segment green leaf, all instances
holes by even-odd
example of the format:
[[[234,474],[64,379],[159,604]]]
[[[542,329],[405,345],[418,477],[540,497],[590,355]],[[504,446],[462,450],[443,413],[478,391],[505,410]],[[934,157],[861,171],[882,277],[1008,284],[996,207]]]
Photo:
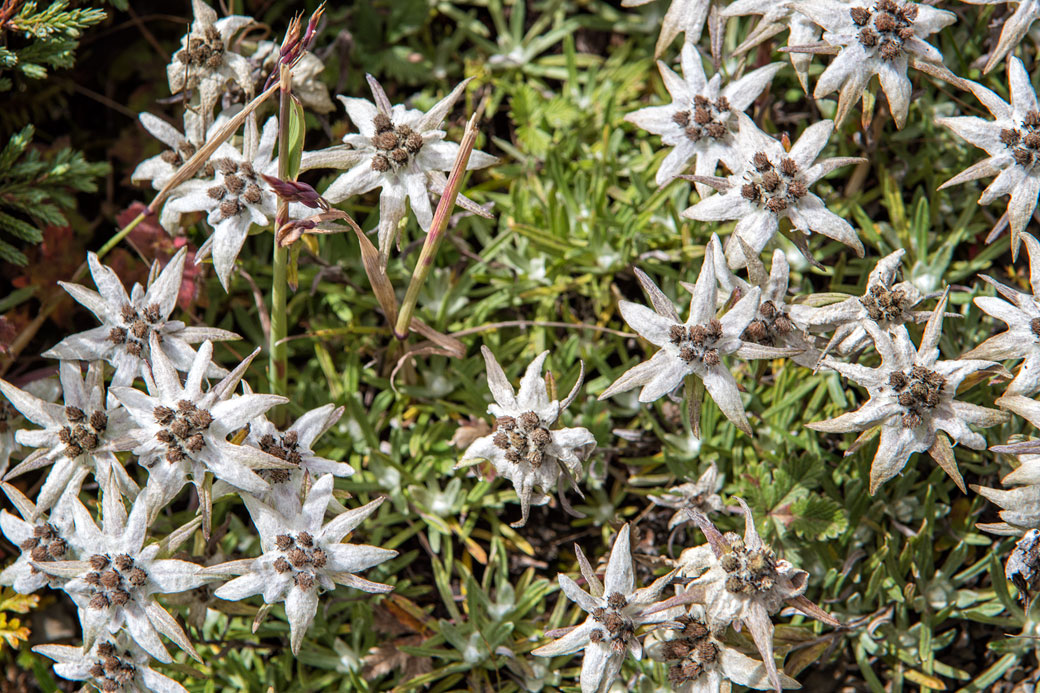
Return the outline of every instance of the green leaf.
[[[294,95],[290,95],[291,101],[289,112],[289,120],[287,132],[288,144],[288,159],[285,170],[285,178],[289,180],[295,180],[298,176],[302,154],[305,144],[306,119],[302,105]]]

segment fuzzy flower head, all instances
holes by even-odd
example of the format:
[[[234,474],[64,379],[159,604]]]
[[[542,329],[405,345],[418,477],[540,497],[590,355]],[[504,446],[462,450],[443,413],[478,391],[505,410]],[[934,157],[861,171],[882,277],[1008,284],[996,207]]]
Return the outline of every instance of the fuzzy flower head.
[[[1029,396],[1040,390],[1040,243],[1030,234],[1022,234],[1029,257],[1031,293],[1025,293],[1004,285],[988,277],[983,276],[1004,298],[984,296],[976,297],[973,302],[984,312],[1008,325],[1008,330],[990,338],[966,354],[962,358],[980,358],[995,361],[1002,361],[1010,359],[1024,359],[1014,380],[1007,386],[1006,394]]]
[[[736,170],[742,163],[735,145],[737,123],[734,113],[746,111],[773,79],[783,63],[774,63],[757,69],[723,87],[721,73],[707,80],[700,55],[693,43],[687,42],[681,52],[682,79],[662,61],[657,62],[666,88],[673,100],[670,105],[649,107],[628,114],[625,119],[643,129],[660,136],[663,144],[674,147],[661,164],[654,179],[658,185],[664,185],[686,170],[692,160],[696,176],[714,175],[720,160],[731,170]],[[697,191],[703,198],[710,190],[704,183],[697,183]]]
[[[723,509],[724,505],[718,492],[722,487],[722,480],[719,476],[717,466],[713,461],[696,482],[687,482],[669,489],[659,495],[650,495],[649,498],[654,504],[674,509],[676,511],[669,521],[668,525],[669,531],[691,520],[691,516],[688,510],[697,510],[707,515],[719,512]]]
[[[743,358],[774,358],[791,352],[742,342],[741,337],[758,312],[761,290],[754,286],[720,318],[715,318],[718,292],[714,256],[722,250],[718,238],[713,236],[706,249],[699,277],[693,290],[688,319],[683,323],[669,298],[643,273],[637,270],[636,274],[654,309],[626,301],[619,301],[619,309],[624,319],[640,336],[661,349],[650,359],[628,370],[600,395],[600,400],[641,385],[639,402],[652,402],[680,387],[688,375],[695,375],[702,381],[705,389],[729,420],[747,434],[751,434],[734,376],[721,358],[734,353]]]
[[[63,282],[58,282],[75,300],[87,308],[102,322],[101,326],[66,338],[44,353],[43,357],[64,360],[105,360],[116,369],[112,377],[112,386],[126,386],[147,372],[153,343],[178,370],[186,371],[196,353],[190,344],[208,340],[226,340],[239,338],[233,332],[205,327],[190,327],[177,320],[168,320],[176,305],[182,280],[186,251],[183,247],[159,273],[157,261],[152,267],[147,289],[135,283],[128,295],[115,271],[101,263],[96,254],[88,252],[88,266],[99,292],[92,291],[80,285]],[[220,368],[214,368],[212,375],[221,374]]]
[[[816,306],[806,303],[791,306],[792,319],[814,332],[834,332],[824,352],[845,356],[859,352],[871,343],[871,337],[865,326],[868,322],[882,330],[895,330],[907,323],[918,323],[927,321],[932,312],[913,309],[926,297],[910,281],[899,281],[901,261],[905,253],[905,249],[899,249],[878,261],[874,269],[869,273],[863,296],[851,296],[839,302],[823,306]]]
[[[970,89],[995,118],[991,121],[972,116],[940,118],[936,122],[949,128],[971,144],[986,151],[989,156],[942,184],[939,189],[986,177],[997,176],[979,197],[979,204],[985,205],[1005,195],[1009,196],[1007,214],[1012,236],[1012,253],[1017,254],[1022,233],[1032,218],[1040,191],[1040,107],[1028,73],[1020,59],[1013,57],[1008,60],[1008,81],[1011,100],[1010,104],[985,87],[969,82]]]
[[[762,662],[751,659],[724,641],[726,626],[719,627],[709,620],[702,605],[691,604],[688,612],[672,619],[672,627],[662,631],[656,631],[647,637],[646,652],[652,659],[664,662],[668,669],[668,679],[676,693],[720,693],[728,689],[727,681],[758,690],[768,690],[773,688],[767,668]],[[798,688],[800,684],[785,675],[779,674],[784,688]],[[677,586],[677,591],[682,592],[684,588]]]
[[[564,402],[550,400],[542,371],[548,351],[540,353],[526,370],[518,392],[514,390],[497,360],[487,347],[481,349],[486,364],[489,387],[495,400],[487,409],[495,417],[494,432],[471,443],[460,460],[460,465],[469,460],[487,459],[499,474],[512,482],[520,499],[522,518],[512,527],[522,527],[528,522],[530,506],[548,503],[547,493],[555,489],[562,475],[575,490],[584,470],[583,464],[596,445],[595,437],[585,428],[554,428],[561,414],[577,395],[583,382],[584,369]],[[570,508],[564,497],[564,489],[561,483],[559,494],[563,508]]]
[[[211,123],[214,108],[230,83],[235,85],[251,96],[253,89],[250,67],[247,59],[231,49],[231,40],[238,31],[254,22],[251,17],[234,15],[219,20],[215,11],[202,0],[192,0],[194,19],[189,33],[182,38],[181,47],[173,56],[166,72],[171,93],[190,92],[198,99],[198,113],[190,108],[186,112],[187,129],[196,128],[195,135],[203,134]]]
[[[720,628],[732,623],[747,627],[762,657],[762,661],[775,690],[780,691],[782,686],[773,655],[773,625],[770,617],[787,604],[816,619],[834,626],[841,625],[836,619],[804,596],[809,574],[777,556],[764,544],[755,527],[753,517],[746,503],[737,498],[745,516],[745,531],[743,539],[734,533],[722,534],[703,514],[693,513],[694,520],[708,538],[708,544],[685,550],[679,557],[680,575],[695,578],[686,588],[687,595],[701,595],[707,617]],[[684,601],[681,596],[674,601]]]
[[[615,538],[602,583],[579,546],[575,548],[582,574],[589,588],[588,593],[567,575],[559,574],[558,581],[561,589],[568,599],[578,604],[588,615],[585,621],[550,643],[532,651],[535,656],[554,656],[571,654],[584,650],[580,681],[582,693],[596,693],[607,689],[615,679],[628,652],[637,660],[642,660],[643,649],[638,629],[642,626],[667,620],[667,612],[652,609],[662,591],[673,577],[673,572],[659,578],[649,586],[636,590],[630,543],[630,529],[626,523]]]
[[[57,675],[67,680],[90,682],[98,691],[118,693],[132,693],[149,691],[155,693],[187,693],[187,689],[172,679],[150,668],[152,657],[132,640],[121,634],[98,639],[91,648],[87,648],[59,645],[38,645],[32,650],[55,661],[54,670]]]
[[[281,510],[293,502],[306,474],[315,478],[327,474],[343,478],[353,474],[354,470],[349,464],[328,460],[317,455],[312,448],[317,438],[330,429],[342,416],[345,408],[327,404],[302,415],[286,431],[281,431],[263,415],[250,422],[246,443],[288,464],[286,468],[258,470],[258,475],[271,485],[271,493],[259,495],[260,500]]]
[[[877,368],[825,359],[824,364],[867,389],[869,400],[858,409],[829,420],[807,424],[814,430],[833,433],[859,431],[880,427],[880,442],[871,468],[870,493],[875,493],[880,485],[899,474],[914,453],[927,451],[963,491],[965,486],[957,466],[947,434],[959,443],[976,450],[986,449],[985,437],[969,428],[968,423],[986,428],[1008,419],[1006,413],[955,400],[954,396],[962,381],[972,373],[999,366],[991,361],[961,359],[941,361],[938,346],[947,299],[944,294],[927,324],[919,348],[914,346],[904,326],[887,333],[871,322],[864,323],[883,362]]]
[[[189,129],[187,135],[183,134],[163,119],[146,112],[139,115],[139,119],[144,129],[168,148],[157,155],[141,162],[131,175],[131,181],[135,183],[149,181],[155,190],[161,190],[175,175],[181,166],[189,160],[205,143],[209,136],[226,123],[227,119],[223,114],[216,119],[207,132],[194,132]],[[213,164],[208,162],[196,173],[195,178],[213,178],[215,171]],[[167,217],[171,229],[179,225],[179,218]]]
[[[810,2],[796,2],[792,6],[824,29],[823,42],[839,50],[835,58],[819,78],[813,95],[817,100],[840,90],[836,121],[842,123],[856,101],[860,99],[873,75],[877,75],[897,128],[901,129],[905,125],[910,103],[911,83],[907,75],[908,65],[933,74],[956,78],[943,67],[941,53],[923,39],[956,21],[956,14],[927,5],[897,0],[869,0],[861,5],[847,0],[814,0]]]
[[[761,19],[734,51],[734,55],[740,55],[769,40],[786,29],[789,33],[787,44],[793,46],[815,43],[820,39],[821,28],[800,12],[795,10],[792,2],[781,0],[735,0],[721,11],[719,15],[725,18],[749,15],[761,15]],[[812,55],[792,52],[789,56],[803,90],[808,91],[808,70]]]
[[[368,545],[342,543],[343,538],[353,531],[380,506],[384,499],[380,498],[361,507],[341,513],[328,523],[324,522],[325,513],[332,498],[334,476],[325,474],[315,482],[301,505],[298,501],[290,514],[284,514],[248,495],[243,496],[261,540],[262,556],[214,566],[205,570],[208,575],[240,574],[213,592],[218,598],[236,601],[261,593],[266,604],[284,602],[291,633],[291,647],[294,654],[298,653],[304,636],[311,624],[318,608],[318,597],[321,592],[334,590],[336,583],[371,593],[385,593],[393,590],[391,586],[368,581],[354,574],[395,557],[398,552]]]
[[[446,187],[446,172],[451,170],[459,149],[459,144],[445,141],[446,132],[440,128],[443,121],[462,94],[469,80],[463,82],[427,112],[408,108],[403,104],[392,105],[380,84],[371,75],[367,77],[375,102],[353,97],[339,97],[359,133],[345,135],[342,146],[303,154],[300,171],[316,168],[347,169],[322,194],[331,204],[381,187],[378,237],[380,251],[385,261],[396,237],[398,227],[406,212],[406,199],[422,230],[428,230],[433,220],[432,194],[440,195]],[[472,151],[466,170],[485,168],[498,160],[480,151]],[[470,200],[459,194],[458,204],[469,211],[487,216],[487,212]]]
[[[263,180],[262,175],[276,176],[278,165],[274,155],[278,134],[278,119],[272,116],[265,124],[257,144],[253,137],[245,137],[243,153],[226,142],[219,147],[211,160],[214,172],[211,180],[194,179],[178,186],[176,195],[164,205],[162,221],[165,227],[181,214],[196,211],[208,212],[207,221],[214,231],[196,254],[196,263],[212,254],[214,268],[223,287],[227,290],[230,273],[252,225],[268,225],[275,216],[277,205],[277,196]]]
[[[52,561],[76,559],[79,555],[76,549],[70,542],[73,526],[71,508],[68,502],[76,493],[66,494],[53,510],[49,517],[38,510],[36,505],[11,484],[2,483],[3,490],[22,518],[0,509],[0,527],[5,537],[21,551],[20,556],[0,573],[0,585],[10,586],[20,594],[29,594],[45,586],[60,589],[65,582],[63,578],[47,574],[34,565]]]
[[[196,485],[202,500],[204,527],[208,527],[209,498],[204,481],[206,472],[236,488],[254,493],[270,491],[270,485],[256,473],[256,469],[287,468],[288,463],[251,446],[231,444],[227,437],[273,407],[289,400],[275,395],[251,394],[233,396],[234,391],[259,349],[249,356],[233,371],[213,387],[203,390],[204,378],[212,359],[212,342],[205,342],[199,350],[183,383],[170,361],[160,352],[153,351],[152,371],[154,379],[149,381],[149,394],[127,387],[112,388],[112,393],[128,410],[137,425],[130,433],[137,445],[133,450],[141,465],[149,469],[149,487],[161,506],[169,502],[189,479]]]
[[[809,190],[811,185],[836,168],[865,161],[859,158],[833,158],[816,161],[833,131],[834,121],[824,120],[809,126],[787,152],[781,143],[760,130],[746,115],[738,112],[739,132],[737,143],[741,164],[728,179],[717,179],[712,183],[720,192],[704,199],[683,212],[684,217],[702,221],[738,220],[726,249],[727,262],[731,268],[744,267],[747,263],[739,238],[755,253],[760,253],[779,230],[780,219],[789,218],[795,231],[795,241],[804,254],[809,257],[805,238],[813,231],[850,246],[862,258],[863,247],[851,225],[827,209],[823,201]]]
[[[62,361],[59,368],[64,404],[49,403],[0,379],[0,391],[27,419],[41,428],[37,430],[23,429],[16,433],[17,442],[37,450],[10,471],[8,479],[53,464],[38,495],[36,511],[41,513],[53,507],[65,492],[77,493],[87,476],[93,473],[101,485],[106,487],[111,476],[121,491],[136,495],[137,487],[113,453],[128,450],[133,446],[128,434],[132,426],[125,412],[118,406],[108,406],[105,393],[102,362],[91,363],[84,380],[77,362]]]
[[[76,603],[83,632],[84,648],[89,649],[106,633],[113,634],[123,631],[153,657],[163,662],[170,662],[171,658],[158,635],[163,634],[195,658],[199,658],[183,630],[173,618],[156,600],[155,595],[182,592],[199,586],[207,580],[198,575],[199,565],[185,561],[157,558],[161,548],[157,542],[144,547],[151,501],[147,492],[140,493],[128,517],[119,494],[106,490],[102,497],[102,529],[98,528],[87,509],[75,498],[70,501],[76,532],[69,542],[77,548],[81,560],[34,563],[37,568],[49,574],[69,579],[63,588]],[[188,532],[176,532],[185,539]]]

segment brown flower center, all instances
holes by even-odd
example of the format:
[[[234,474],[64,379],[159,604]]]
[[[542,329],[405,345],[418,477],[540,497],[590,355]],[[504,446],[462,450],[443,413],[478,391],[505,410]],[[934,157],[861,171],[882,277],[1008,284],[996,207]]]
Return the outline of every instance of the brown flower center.
[[[863,47],[887,60],[892,60],[905,53],[904,44],[914,37],[914,23],[918,14],[918,7],[911,3],[901,4],[892,0],[877,0],[874,4],[873,10],[861,7],[850,8],[850,14],[855,24],[859,27],[858,39]]]
[[[32,561],[38,563],[59,560],[64,560],[68,551],[68,544],[60,535],[57,529],[49,523],[43,523],[34,526],[32,536],[22,542],[19,546],[23,553],[28,552]],[[35,574],[40,572],[35,566],[30,566],[30,573]]]
[[[154,331],[159,342],[163,342],[163,335],[157,328],[163,325],[164,321],[158,304],[152,304],[140,311],[129,303],[123,305],[121,309],[121,315],[124,326],[111,328],[107,339],[114,344],[123,346],[126,352],[139,359],[146,358],[150,334]]]
[[[552,434],[535,412],[526,412],[517,417],[503,416],[496,419],[495,424],[493,442],[500,449],[505,451],[504,458],[515,464],[525,462],[534,468],[540,467],[551,454],[546,450],[552,442]]]
[[[680,616],[675,620],[683,626],[677,638],[663,643],[662,654],[666,662],[677,662],[669,667],[669,681],[676,687],[683,683],[690,682],[700,678],[703,673],[714,666],[719,654],[719,646],[709,629],[703,622],[688,616]]]
[[[156,421],[161,427],[154,436],[167,447],[166,460],[172,463],[179,462],[202,450],[206,444],[204,434],[214,420],[208,411],[199,408],[191,401],[179,400],[176,410],[161,405],[154,407],[153,414]]]
[[[697,142],[706,137],[715,140],[719,140],[725,137],[730,131],[726,124],[731,107],[726,97],[721,96],[713,102],[705,97],[698,95],[694,97],[693,109],[680,111],[673,115],[673,121],[684,129],[685,134],[692,142]]]
[[[198,78],[196,72],[204,69],[215,70],[223,65],[225,49],[220,33],[215,27],[211,26],[205,29],[201,35],[193,35],[189,37],[187,47],[178,51],[176,58],[183,65],[188,72],[188,89],[197,86]]]
[[[624,653],[630,641],[634,639],[635,626],[624,610],[628,603],[627,598],[622,594],[615,592],[607,596],[607,607],[598,607],[592,611],[593,619],[599,623],[601,627],[590,634],[590,639],[594,642],[608,642],[616,653]]]
[[[304,590],[311,589],[315,583],[315,569],[322,569],[327,565],[328,555],[324,550],[314,545],[314,537],[307,532],[301,532],[295,535],[287,534],[277,535],[275,540],[277,549],[283,554],[275,560],[274,567],[277,572],[285,574],[292,573],[292,577],[296,585]]]
[[[723,336],[721,321],[712,318],[707,325],[675,325],[671,327],[670,342],[679,348],[679,357],[688,364],[699,361],[708,366],[714,366],[720,364],[720,355],[718,349],[718,343]]]
[[[771,552],[766,549],[753,550],[746,547],[742,539],[735,535],[727,535],[727,550],[719,559],[721,566],[728,575],[725,584],[726,591],[737,594],[769,591],[774,587],[777,577],[775,560]]]
[[[221,175],[222,183],[206,190],[209,197],[219,202],[219,209],[222,221],[247,211],[247,205],[261,205],[263,196],[259,178],[251,163],[247,162],[236,162],[228,157],[214,162],[217,171]]]
[[[405,125],[395,126],[387,115],[379,112],[375,117],[373,122],[376,132],[372,139],[374,145],[377,151],[371,162],[372,169],[379,172],[396,171],[405,166],[418,154],[424,143],[422,135]]]
[[[107,554],[95,554],[87,560],[92,570],[83,578],[90,587],[89,607],[93,609],[103,609],[112,606],[124,606],[129,602],[135,590],[144,587],[148,580],[148,573],[136,564],[133,558],[126,554],[120,554],[113,557]]]
[[[794,329],[786,310],[778,307],[771,301],[767,300],[761,303],[758,313],[758,317],[749,324],[742,335],[743,340],[767,346],[775,346],[784,341],[784,337]]]
[[[266,434],[259,439],[258,444],[261,450],[273,456],[299,467],[302,462],[302,457],[299,451],[298,436],[297,431],[289,431],[279,435]],[[272,483],[283,483],[289,481],[291,469],[268,469],[266,470],[258,470],[259,476]]]
[[[102,691],[114,693],[127,690],[126,686],[132,686],[137,670],[128,657],[124,659],[125,653],[118,650],[115,645],[109,642],[98,644],[97,650],[98,658],[89,670],[90,676],[94,679],[93,683]]]
[[[744,198],[776,214],[783,212],[789,205],[808,194],[808,188],[795,161],[784,156],[776,166],[764,152],[757,152],[752,159],[752,165],[744,176],[748,182],[741,189],[741,193]]]
[[[85,453],[93,451],[100,446],[102,437],[107,429],[108,418],[104,411],[98,410],[93,411],[88,419],[84,411],[74,406],[65,406],[65,413],[68,425],[62,428],[58,433],[59,440],[65,445],[64,455],[69,459],[74,459]]]
[[[923,423],[923,418],[929,411],[940,403],[946,382],[944,377],[938,373],[920,366],[914,366],[907,372],[896,371],[889,376],[889,385],[896,394],[897,401],[904,409],[902,423],[905,428],[915,428]]]
[[[1002,129],[1000,135],[1001,142],[1010,150],[1015,161],[1020,166],[1029,168],[1040,159],[1040,112],[1030,111],[1025,117],[1019,129]]]
[[[880,325],[886,326],[903,324],[912,318],[910,311],[913,304],[909,296],[902,289],[890,290],[879,284],[873,284],[859,300],[872,320]]]

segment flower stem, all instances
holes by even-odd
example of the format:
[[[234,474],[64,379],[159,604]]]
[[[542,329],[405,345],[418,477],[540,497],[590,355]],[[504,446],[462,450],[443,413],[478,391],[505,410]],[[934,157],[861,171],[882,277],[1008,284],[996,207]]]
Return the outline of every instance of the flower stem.
[[[269,349],[269,370],[270,390],[272,394],[285,395],[287,390],[287,344],[283,341],[287,334],[288,250],[281,247],[277,240],[277,230],[288,221],[288,202],[280,197],[273,229],[273,246]],[[291,101],[291,72],[287,66],[281,65],[280,85],[279,132],[278,144],[279,152],[278,176],[283,179],[289,178],[289,128]]]
[[[398,315],[394,331],[395,336],[400,340],[406,339],[410,330],[412,316],[422,287],[432,268],[435,256],[457,198],[471,153],[474,147],[477,132],[476,124],[480,111],[472,116],[467,124],[463,138],[445,189],[438,204],[431,226],[428,232]]]

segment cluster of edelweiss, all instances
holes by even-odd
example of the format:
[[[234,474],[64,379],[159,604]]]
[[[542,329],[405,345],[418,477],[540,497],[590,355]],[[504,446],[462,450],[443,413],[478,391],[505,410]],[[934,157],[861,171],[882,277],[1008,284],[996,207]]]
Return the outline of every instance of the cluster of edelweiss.
[[[981,86],[954,76],[925,37],[955,22],[952,12],[893,0],[737,1],[709,15],[710,0],[673,0],[664,22],[658,53],[683,31],[682,77],[658,63],[673,103],[639,110],[626,118],[672,147],[657,171],[658,185],[682,177],[694,183],[701,200],[682,214],[692,220],[737,222],[725,245],[711,236],[685,318],[645,273],[635,270],[651,307],[620,301],[621,316],[659,351],[621,376],[600,398],[638,388],[642,404],[684,391],[695,434],[704,390],[735,426],[752,435],[729,359],[790,358],[804,367],[834,370],[865,388],[870,398],[857,410],[810,426],[824,432],[864,431],[850,452],[881,431],[869,492],[900,473],[913,453],[928,452],[964,491],[950,441],[983,450],[986,440],[968,426],[992,426],[1015,413],[1040,428],[1040,329],[1040,242],[1023,232],[1040,196],[1040,108],[1021,60],[1008,58],[1011,105]],[[264,415],[286,398],[253,393],[242,378],[259,349],[229,372],[213,362],[213,342],[238,338],[232,333],[171,320],[187,257],[184,249],[128,294],[117,275],[91,254],[88,265],[98,291],[62,284],[102,325],[65,339],[43,355],[59,360],[63,403],[0,380],[0,392],[36,429],[13,430],[11,408],[0,409],[0,473],[20,446],[32,449],[6,476],[2,488],[21,517],[0,512],[2,531],[22,552],[0,579],[25,594],[47,586],[65,591],[78,607],[84,639],[80,647],[38,645],[62,677],[89,681],[103,691],[184,691],[149,663],[172,661],[160,635],[199,659],[185,631],[156,598],[222,582],[212,594],[233,601],[261,594],[266,605],[284,602],[295,653],[315,615],[319,594],[340,584],[375,593],[392,589],[355,575],[396,555],[392,550],[342,542],[382,501],[347,510],[333,496],[333,478],[354,473],[349,465],[318,457],[312,446],[343,414],[330,404],[307,413],[282,432]],[[789,297],[787,255],[776,249],[768,271],[759,258],[787,217],[798,249],[814,264],[806,239],[814,231],[864,253],[853,226],[830,211],[810,187],[836,168],[865,161],[857,158],[818,159],[836,125],[830,119],[808,126],[795,143],[768,136],[744,113],[784,65],[768,64],[724,85],[721,74],[707,79],[696,45],[707,17],[715,49],[726,16],[764,15],[737,52],[744,52],[790,27],[790,59],[804,87],[812,54],[837,55],[816,83],[815,98],[838,92],[838,124],[862,96],[867,120],[874,105],[864,89],[876,73],[897,127],[904,126],[909,107],[908,65],[971,91],[995,118],[945,117],[938,121],[990,155],[945,185],[996,175],[980,203],[1006,195],[1013,250],[1026,243],[1034,292],[1031,296],[984,277],[1003,298],[976,297],[977,306],[1009,327],[958,359],[940,361],[938,345],[949,293],[926,295],[899,277],[903,249],[878,260],[863,295],[828,303],[820,297]],[[628,524],[617,533],[602,581],[579,547],[575,547],[586,589],[560,574],[560,589],[589,615],[581,625],[547,634],[558,639],[533,651],[542,657],[584,652],[580,688],[589,693],[610,687],[628,653],[665,661],[676,691],[718,691],[730,681],[764,690],[799,686],[778,670],[773,654],[773,617],[785,604],[832,626],[840,622],[804,597],[808,576],[764,546],[744,501],[745,536],[720,533],[707,515],[723,509],[713,465],[701,477],[652,500],[677,509],[670,525],[693,521],[708,543],[684,550],[669,572],[646,587],[636,588]],[[249,58],[235,37],[254,20],[240,16],[221,18],[200,0],[194,0],[195,19],[168,69],[170,89],[185,96],[184,134],[148,113],[141,124],[171,149],[140,164],[132,177],[165,192],[160,223],[174,233],[187,213],[205,211],[212,233],[195,260],[209,256],[225,289],[250,227],[271,225],[278,202],[277,120],[242,119],[241,147],[215,138],[290,54],[296,93],[309,109],[332,111],[318,59],[296,46],[260,41]],[[432,223],[431,199],[442,193],[459,149],[439,127],[466,87],[461,84],[426,113],[392,103],[371,77],[373,100],[339,97],[358,132],[345,137],[342,145],[301,155],[301,169],[344,169],[321,196],[323,206],[380,188],[379,249],[384,262],[409,207],[424,230]],[[547,351],[530,363],[517,392],[487,347],[483,348],[495,430],[467,448],[459,465],[486,461],[514,484],[521,504],[520,528],[552,490],[577,490],[596,440],[586,428],[560,428],[560,415],[580,392],[584,371],[563,402],[551,397],[542,373]],[[993,449],[1019,455],[1021,465],[1003,480],[1017,490],[977,489],[1002,507],[1004,523],[985,528],[1009,534],[1029,531],[1007,567],[1015,581],[1035,588],[1040,576],[1031,560],[1040,544],[1040,441],[1018,441]],[[209,566],[168,558],[200,528],[209,537],[213,498],[238,493],[260,534],[262,555]],[[996,361],[1025,359],[994,411],[955,400],[956,391],[971,374],[1010,376]],[[149,528],[190,481],[198,494],[199,517],[146,546]],[[990,57],[988,71],[1013,49],[1040,10],[1023,1]],[[51,464],[35,503],[6,481]],[[726,643],[728,627],[747,628],[762,657],[758,662]],[[90,476],[100,489],[100,518],[94,518],[79,496]],[[119,453],[147,469],[147,483],[139,487]],[[183,180],[181,166],[205,149],[211,156]],[[855,362],[871,344],[881,363],[874,368]],[[495,158],[473,151],[468,168],[488,167]],[[926,322],[919,347],[905,327]],[[460,205],[476,214],[488,211],[460,196]],[[929,298],[939,298],[931,312],[918,307]]]

